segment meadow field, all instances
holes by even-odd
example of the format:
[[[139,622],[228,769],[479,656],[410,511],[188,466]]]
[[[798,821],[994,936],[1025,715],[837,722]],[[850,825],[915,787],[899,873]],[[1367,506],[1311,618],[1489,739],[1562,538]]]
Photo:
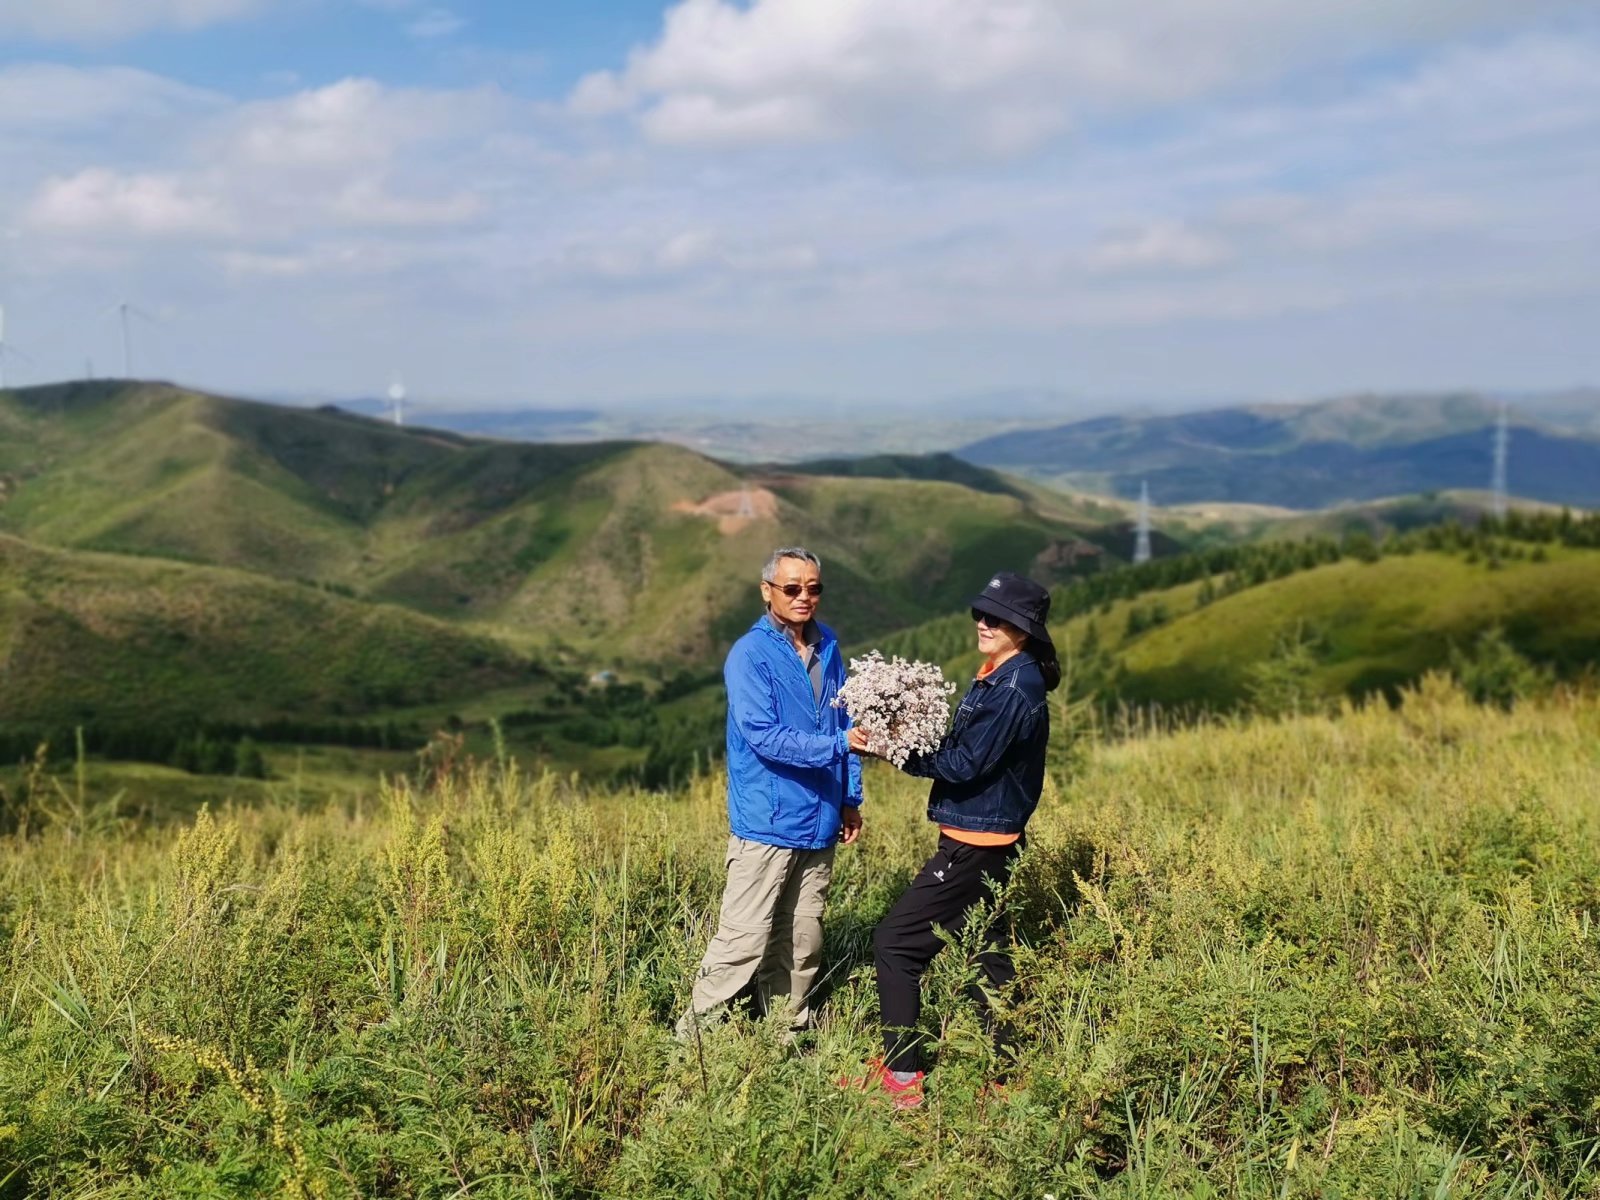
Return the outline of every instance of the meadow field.
[[[765,1022],[740,1017],[681,1047],[669,1035],[714,920],[723,863],[722,779],[710,774],[671,794],[592,791],[575,778],[529,777],[491,759],[373,785],[362,798],[310,809],[257,784],[254,801],[174,821],[128,824],[94,803],[34,802],[0,846],[0,1196],[996,1196],[1581,1196],[1600,1188],[1600,839],[1600,700],[1565,694],[1504,711],[1476,706],[1432,676],[1396,712],[1380,705],[1279,722],[1239,719],[1109,740],[1056,738],[1059,752],[1023,869],[1002,905],[1020,943],[1015,1018],[1029,1034],[1011,1091],[996,1099],[982,1088],[996,1064],[960,994],[968,969],[960,948],[935,962],[927,1018],[943,1045],[924,1109],[906,1114],[835,1086],[876,1044],[869,932],[932,845],[919,786],[879,766],[869,773],[866,837],[838,855],[820,1029],[792,1045]]]

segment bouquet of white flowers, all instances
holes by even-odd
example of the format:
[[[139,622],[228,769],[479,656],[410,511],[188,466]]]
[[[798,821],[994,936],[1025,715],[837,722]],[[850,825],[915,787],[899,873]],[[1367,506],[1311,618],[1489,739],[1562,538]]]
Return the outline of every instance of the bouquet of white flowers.
[[[938,748],[949,721],[948,697],[955,691],[955,684],[946,681],[938,664],[911,662],[897,655],[887,661],[876,649],[864,657],[850,660],[850,677],[832,703],[847,709],[853,725],[867,733],[870,749],[901,768],[913,752],[930,752]]]

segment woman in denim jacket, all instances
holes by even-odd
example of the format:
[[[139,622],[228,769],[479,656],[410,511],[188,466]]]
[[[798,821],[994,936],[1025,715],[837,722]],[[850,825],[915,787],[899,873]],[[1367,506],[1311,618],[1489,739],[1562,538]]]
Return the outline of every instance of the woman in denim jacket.
[[[940,831],[938,848],[874,932],[877,981],[884,1032],[884,1057],[871,1063],[864,1084],[881,1086],[901,1108],[921,1104],[924,1073],[919,1060],[920,979],[942,944],[935,927],[956,933],[976,906],[992,897],[992,888],[1006,882],[1023,847],[1025,825],[1039,802],[1050,726],[1046,694],[1060,684],[1061,670],[1046,624],[1051,597],[1045,588],[1017,574],[1001,571],[972,602],[978,646],[987,657],[938,750],[909,758],[903,770],[933,780],[927,812]],[[990,928],[977,963],[990,989],[999,993],[1015,976],[1008,951]],[[983,987],[971,989],[1002,1051],[1009,1040],[1009,1030],[994,1021]],[[859,753],[867,752],[865,734],[852,729],[849,744]]]

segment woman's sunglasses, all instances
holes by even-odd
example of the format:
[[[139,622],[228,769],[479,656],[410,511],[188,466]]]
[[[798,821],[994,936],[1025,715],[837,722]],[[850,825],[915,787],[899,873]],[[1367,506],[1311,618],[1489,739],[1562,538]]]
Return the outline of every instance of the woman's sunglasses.
[[[990,614],[972,608],[971,615],[973,620],[978,624],[994,629],[1002,628],[1010,624]]]
[[[804,585],[793,583],[782,585],[772,584],[768,584],[791,599],[796,598],[803,592],[810,598],[819,598],[823,592],[823,586],[820,582]]]

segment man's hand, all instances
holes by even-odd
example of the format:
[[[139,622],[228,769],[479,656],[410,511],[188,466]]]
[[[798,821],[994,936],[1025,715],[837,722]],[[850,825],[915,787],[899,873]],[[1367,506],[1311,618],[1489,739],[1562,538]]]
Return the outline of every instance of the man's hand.
[[[876,756],[869,746],[870,738],[866,731],[858,726],[852,726],[848,731],[848,744],[851,751],[859,755]]]
[[[847,804],[841,809],[842,823],[842,829],[841,842],[846,845],[854,843],[860,836],[863,826],[863,822],[860,812],[859,807]]]

